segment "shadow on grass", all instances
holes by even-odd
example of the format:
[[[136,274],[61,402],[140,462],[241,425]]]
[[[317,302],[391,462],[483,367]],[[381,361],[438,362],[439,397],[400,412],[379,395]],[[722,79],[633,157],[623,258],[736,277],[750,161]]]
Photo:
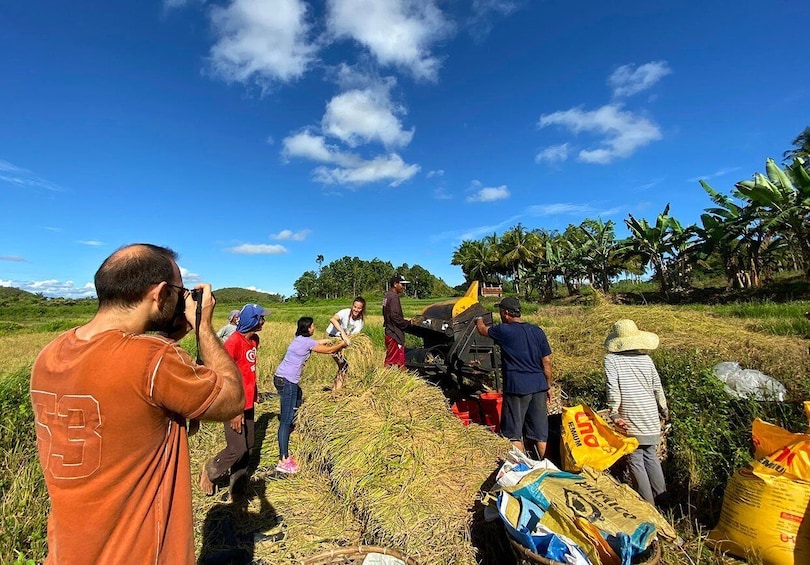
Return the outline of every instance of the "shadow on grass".
[[[261,415],[255,424],[254,446],[246,474],[237,478],[227,491],[223,491],[223,503],[213,506],[207,513],[203,527],[202,549],[197,563],[201,565],[237,565],[257,563],[263,563],[262,559],[254,561],[255,547],[257,541],[270,541],[273,536],[267,536],[263,533],[279,525],[280,518],[266,496],[267,482],[262,473],[252,478],[253,472],[258,465],[262,446],[266,438],[269,420],[278,415],[268,412]],[[255,509],[256,499],[259,505],[258,513]]]

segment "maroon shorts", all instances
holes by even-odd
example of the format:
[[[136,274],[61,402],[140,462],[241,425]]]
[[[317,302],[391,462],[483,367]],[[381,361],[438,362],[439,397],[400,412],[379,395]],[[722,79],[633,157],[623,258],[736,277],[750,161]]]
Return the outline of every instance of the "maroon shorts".
[[[405,350],[404,346],[396,342],[394,339],[387,335],[385,335],[386,354],[384,364],[387,365],[397,365],[404,368],[405,362]]]

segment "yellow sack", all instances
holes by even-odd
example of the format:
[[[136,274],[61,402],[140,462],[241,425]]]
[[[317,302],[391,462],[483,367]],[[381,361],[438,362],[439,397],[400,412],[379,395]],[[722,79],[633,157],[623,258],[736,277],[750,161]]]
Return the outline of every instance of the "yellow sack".
[[[573,522],[578,518],[583,518],[604,532],[615,536],[619,533],[632,534],[644,522],[649,522],[655,525],[657,531],[664,539],[672,541],[677,537],[675,530],[653,505],[645,501],[628,485],[618,483],[614,478],[606,474],[599,473],[586,466],[576,479],[562,477],[558,478],[550,470],[540,469],[529,472],[514,486],[504,487],[500,490],[511,493],[527,487],[534,500],[546,500],[560,511],[566,513]]]
[[[805,514],[810,498],[810,484],[768,474],[763,475],[744,468],[737,471],[729,480],[726,487],[719,523],[710,533],[707,540],[717,548],[743,558],[760,555],[763,565],[802,565],[810,563],[810,534]]]
[[[619,434],[615,431],[594,411],[587,405],[579,405],[572,407],[562,407],[562,435],[561,456],[563,470],[571,472],[579,472],[585,465],[600,471],[606,470],[622,456],[633,452],[638,446],[637,439]]]
[[[810,563],[810,517],[806,516],[810,497],[810,435],[791,432],[758,419],[751,425],[756,457],[749,467],[738,470],[727,482],[719,523],[709,534],[708,540],[721,550],[745,558],[754,555],[760,555],[763,565],[799,565]]]
[[[763,421],[758,418],[752,424],[752,436],[755,448],[753,467],[755,471],[767,474],[805,481],[810,481],[810,434],[800,433],[793,433],[778,426]]]

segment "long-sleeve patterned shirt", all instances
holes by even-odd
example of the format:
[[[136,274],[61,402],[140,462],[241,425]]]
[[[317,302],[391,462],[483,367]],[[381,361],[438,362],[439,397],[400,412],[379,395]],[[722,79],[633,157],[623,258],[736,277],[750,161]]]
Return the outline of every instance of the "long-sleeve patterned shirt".
[[[628,433],[639,440],[640,445],[657,444],[660,438],[660,416],[668,417],[668,407],[658,372],[649,356],[635,351],[607,354],[604,359],[604,365],[607,378],[607,396],[611,419],[622,418],[629,424]]]

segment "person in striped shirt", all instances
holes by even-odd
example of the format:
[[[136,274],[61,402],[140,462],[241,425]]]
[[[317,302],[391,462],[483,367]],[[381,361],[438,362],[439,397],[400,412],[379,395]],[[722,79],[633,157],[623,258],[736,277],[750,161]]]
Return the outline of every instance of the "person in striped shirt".
[[[661,434],[661,418],[668,419],[669,411],[659,375],[652,360],[646,352],[656,349],[659,344],[659,337],[654,333],[639,330],[635,322],[628,319],[622,319],[614,323],[604,345],[608,352],[603,360],[607,381],[607,398],[610,411],[609,417],[617,427],[638,440],[639,446],[628,458],[628,465],[638,493],[647,501],[654,504],[665,503],[666,485],[657,450]]]

